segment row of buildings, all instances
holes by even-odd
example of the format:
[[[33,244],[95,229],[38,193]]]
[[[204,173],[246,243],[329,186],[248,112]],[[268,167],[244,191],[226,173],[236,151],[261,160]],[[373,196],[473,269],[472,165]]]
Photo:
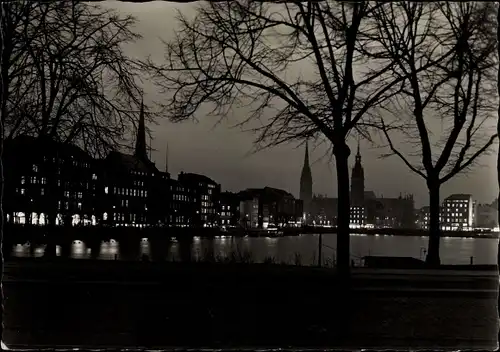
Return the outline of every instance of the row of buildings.
[[[452,194],[443,201],[440,210],[440,223],[443,230],[453,231],[456,230],[468,231],[479,228],[482,229],[498,229],[498,199],[491,204],[477,204],[473,199],[471,194]],[[428,229],[430,217],[428,205],[419,210],[416,222],[418,227],[422,229]]]
[[[351,199],[350,222],[352,228],[366,227],[414,229],[416,227],[414,201],[412,195],[401,195],[396,198],[391,198],[377,197],[374,192],[365,190],[365,183],[364,170],[361,161],[360,147],[358,143],[358,148],[351,174],[351,190],[350,195]],[[337,220],[338,199],[319,195],[314,195],[312,191],[313,182],[309,162],[308,147],[306,142],[304,162],[300,182],[300,198],[304,204],[304,213],[303,217],[306,224],[321,226],[336,226]]]
[[[221,185],[204,175],[181,172],[175,180],[167,170],[161,172],[148,157],[147,151],[143,108],[141,112],[134,154],[111,152],[105,159],[95,159],[75,145],[64,145],[47,139],[20,136],[5,143],[4,154],[5,178],[4,211],[7,223],[64,226],[123,226],[144,227],[148,226],[171,227],[205,227],[228,226],[259,227],[276,226],[300,226],[302,215],[302,201],[295,199],[290,193],[272,188],[250,189],[237,193],[221,192]]]
[[[424,207],[419,210],[415,209],[413,195],[408,194],[393,198],[377,197],[374,192],[365,190],[365,175],[361,160],[359,144],[351,174],[351,196],[350,224],[352,228],[367,227],[377,228],[428,229],[429,225],[429,207]],[[477,228],[494,229],[498,228],[498,199],[491,204],[476,204],[470,194],[452,194],[443,201],[440,213],[440,220],[441,228],[448,231],[459,230],[467,231]],[[306,224],[321,226],[335,226],[337,222],[338,199],[329,197],[314,195],[312,191],[313,180],[309,163],[308,147],[306,143],[305,155],[300,182],[300,198],[304,204],[304,213],[303,217]]]
[[[115,151],[103,159],[95,159],[75,145],[64,145],[47,139],[20,136],[5,143],[3,162],[5,173],[4,212],[8,223],[41,225],[76,226],[197,227],[223,227],[266,228],[309,225],[324,226],[337,226],[338,199],[312,194],[313,183],[309,159],[307,142],[300,183],[300,199],[285,191],[269,187],[247,189],[237,193],[221,192],[221,185],[204,175],[181,172],[175,180],[167,170],[159,170],[148,157],[144,121],[144,110],[141,110],[134,154],[127,154]],[[359,145],[351,175],[351,227],[401,228],[408,229],[419,228],[428,229],[429,211],[427,206],[416,212],[412,195],[401,195],[395,198],[377,197],[374,192],[365,190],[365,178]],[[476,227],[493,228],[498,226],[497,203],[476,205],[470,195],[459,194],[448,197],[443,202],[440,221],[444,230],[468,230]]]

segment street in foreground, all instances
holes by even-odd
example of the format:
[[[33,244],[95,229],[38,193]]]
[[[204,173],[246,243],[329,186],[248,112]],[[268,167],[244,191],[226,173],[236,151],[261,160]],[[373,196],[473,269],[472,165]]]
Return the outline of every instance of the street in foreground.
[[[6,294],[5,341],[9,347],[79,346],[166,347],[307,346],[311,347],[336,346],[335,335],[336,315],[334,304],[336,297],[335,276],[331,270],[308,268],[256,265],[163,264],[114,262],[71,261],[55,264],[28,260],[7,263],[4,285]],[[423,348],[474,348],[491,349],[496,347],[497,318],[496,307],[498,277],[495,271],[407,271],[355,269],[350,306],[349,341],[345,342],[349,347],[380,348],[416,347]]]

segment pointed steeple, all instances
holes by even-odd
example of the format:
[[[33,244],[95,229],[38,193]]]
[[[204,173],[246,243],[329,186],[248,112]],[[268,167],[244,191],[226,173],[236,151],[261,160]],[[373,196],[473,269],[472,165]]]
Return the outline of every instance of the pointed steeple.
[[[167,142],[166,153],[166,158],[165,171],[166,173],[170,172],[168,170],[168,159],[169,155],[168,155],[169,153],[168,144]]]
[[[307,167],[309,167],[309,160],[308,145],[308,141],[306,140],[305,154],[304,161],[304,168],[307,164]]]
[[[300,198],[304,203],[304,213],[310,213],[310,205],[312,198],[312,175],[309,163],[308,142],[306,139],[306,144],[304,160],[300,181]]]
[[[139,124],[136,139],[135,156],[144,161],[148,160],[147,152],[146,139],[145,127],[144,108],[143,99],[142,97],[139,119]]]
[[[360,141],[358,137],[358,142],[357,153],[355,157],[355,161],[351,176],[351,204],[355,206],[364,206],[364,171],[361,162],[360,145]]]
[[[357,152],[356,157],[355,159],[357,163],[360,163],[361,162],[360,145],[360,140],[358,137]]]

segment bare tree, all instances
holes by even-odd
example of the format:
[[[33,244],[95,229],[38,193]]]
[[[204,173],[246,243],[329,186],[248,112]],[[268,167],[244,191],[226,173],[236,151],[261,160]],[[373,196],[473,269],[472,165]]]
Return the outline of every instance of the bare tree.
[[[12,69],[13,64],[21,60],[19,48],[29,43],[18,39],[25,28],[28,22],[22,19],[30,19],[29,8],[25,8],[24,11],[17,7],[2,1],[0,4],[0,263],[0,282],[3,281],[4,262],[3,247],[4,224],[3,201],[4,187],[3,142],[5,132],[4,125],[5,119],[7,115],[7,103],[11,89],[11,85],[12,77],[19,73]],[[4,299],[3,290],[0,286],[0,317],[1,321],[0,328],[0,341],[2,341],[4,323],[3,325]]]
[[[500,10],[498,2],[496,5],[496,24],[491,26],[492,29],[496,27],[497,54],[497,97],[500,98]],[[499,188],[497,195],[497,225],[500,220],[500,159],[500,146],[497,152],[497,184]],[[497,106],[497,135],[500,136],[500,100]],[[497,268],[500,276],[500,240],[497,245]],[[498,303],[497,307],[499,316],[500,316],[500,294],[498,297]],[[498,334],[498,339],[500,342],[500,328]]]
[[[495,47],[494,37],[485,33],[484,26],[487,3],[434,3],[401,2],[378,8],[374,15],[377,19],[378,33],[371,38],[385,48],[385,53],[395,59],[394,74],[409,77],[409,84],[391,103],[377,109],[380,118],[379,126],[393,155],[398,156],[409,169],[426,180],[430,199],[430,233],[427,263],[439,266],[440,218],[440,186],[458,174],[470,168],[479,157],[488,152],[498,134],[488,133],[488,126],[494,110],[491,104],[493,89],[491,71],[494,67],[492,59]],[[394,140],[398,130],[407,142],[398,145]],[[409,145],[414,152],[404,154],[399,145]],[[437,133],[434,125],[441,125],[441,131]],[[393,127],[392,132],[388,131],[389,126]],[[418,47],[413,43],[422,43]],[[423,71],[421,66],[428,66]],[[430,66],[429,62],[437,63]]]
[[[200,7],[195,18],[190,20],[180,15],[180,27],[174,41],[165,44],[167,65],[159,66],[150,62],[156,69],[156,81],[172,99],[164,107],[173,121],[182,121],[194,117],[201,105],[210,105],[213,109],[210,114],[225,118],[233,107],[243,107],[251,110],[241,125],[251,124],[250,129],[256,133],[256,145],[263,148],[312,137],[324,139],[331,144],[336,163],[338,191],[337,267],[340,274],[348,278],[350,268],[349,221],[350,212],[348,159],[350,154],[347,140],[367,111],[387,100],[403,87],[404,77],[392,75],[394,60],[387,57],[369,58],[359,53],[357,47],[364,44],[366,37],[363,33],[370,28],[371,14],[376,8],[387,5],[364,2],[349,3],[328,1],[307,3],[295,1],[274,4],[248,1],[213,2]]]
[[[2,26],[8,46],[2,52],[3,91],[7,94],[2,94],[2,119],[5,129],[4,139],[8,140],[20,135],[34,136],[37,141],[50,140],[65,144],[76,144],[94,156],[102,156],[111,150],[128,146],[127,138],[137,125],[139,105],[141,100],[140,78],[144,68],[123,53],[123,45],[141,38],[131,30],[135,20],[132,16],[123,17],[94,5],[68,1],[48,2],[34,2],[25,1],[8,3],[2,16]],[[47,221],[52,227],[56,222],[57,200],[52,196]],[[52,178],[48,183],[48,198],[57,186]]]
[[[7,140],[23,133],[38,137],[46,137],[64,143],[76,143],[94,155],[103,155],[111,149],[125,146],[124,138],[136,124],[141,92],[137,80],[142,72],[137,63],[123,54],[123,45],[141,38],[130,29],[135,21],[131,16],[122,17],[109,10],[103,10],[97,6],[73,2],[62,1],[58,2],[23,2],[13,5],[33,14],[28,24],[22,23],[24,27],[18,41],[28,41],[29,45],[20,46],[15,54],[23,58],[12,63],[10,84],[16,94],[10,94],[7,104],[9,110],[6,117]]]

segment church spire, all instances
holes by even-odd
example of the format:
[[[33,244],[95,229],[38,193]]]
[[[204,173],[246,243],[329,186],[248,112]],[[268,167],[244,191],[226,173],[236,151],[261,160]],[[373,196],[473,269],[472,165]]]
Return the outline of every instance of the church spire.
[[[166,150],[166,154],[165,158],[166,157],[165,171],[166,173],[170,172],[168,170],[168,159],[169,155],[168,142],[167,144]]]
[[[138,127],[136,139],[135,156],[143,160],[148,160],[147,152],[146,139],[145,127],[144,108],[143,99],[142,97],[139,119],[139,125]]]
[[[304,166],[305,168],[307,164],[307,167],[311,167],[309,165],[309,161],[308,144],[308,140],[306,140],[305,156],[304,159]]]
[[[311,205],[312,197],[312,175],[309,163],[308,142],[306,139],[306,145],[304,158],[304,162],[301,175],[300,182],[300,198],[303,202],[303,208],[304,214],[309,214]]]
[[[360,140],[358,136],[357,150],[356,159],[355,157],[356,162],[360,163],[361,162],[360,145]]]

